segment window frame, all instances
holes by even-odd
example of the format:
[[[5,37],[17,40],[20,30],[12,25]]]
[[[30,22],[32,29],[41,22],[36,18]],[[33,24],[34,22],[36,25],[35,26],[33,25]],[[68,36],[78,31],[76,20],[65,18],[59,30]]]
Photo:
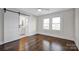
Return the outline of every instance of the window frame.
[[[50,20],[52,21],[51,25],[51,29],[55,31],[61,31],[61,17],[59,16],[55,17],[54,17]],[[53,18],[60,18],[60,22],[58,23],[53,23]],[[54,30],[53,28],[53,24],[56,25],[60,24],[59,25],[59,29],[56,29],[56,26]]]
[[[50,27],[49,23],[50,25],[50,18],[44,18],[43,21],[43,28],[44,30],[49,30],[50,28]],[[49,21],[48,23],[45,23],[44,20],[45,20],[48,19]],[[48,27],[47,29],[45,28],[45,24],[48,24]]]
[[[22,27],[24,27],[28,25],[29,20],[30,19],[26,17],[28,16],[20,14],[19,18],[20,18],[19,22],[19,26]]]

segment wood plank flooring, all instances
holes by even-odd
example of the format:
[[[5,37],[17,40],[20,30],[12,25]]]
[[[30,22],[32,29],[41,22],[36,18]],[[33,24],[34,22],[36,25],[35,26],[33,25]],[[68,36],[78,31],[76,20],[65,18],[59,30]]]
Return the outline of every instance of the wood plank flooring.
[[[74,42],[70,40],[60,38],[48,36],[46,35],[42,35],[38,34],[36,35],[35,35],[27,37],[28,41],[26,42],[25,42],[25,39],[24,42],[26,43],[27,43],[25,46],[26,48],[28,46],[28,50],[30,51],[78,51],[78,50]],[[24,43],[20,45],[23,45],[24,46],[24,44]],[[27,48],[25,49],[22,50],[27,50]]]
[[[14,41],[10,42],[9,42],[2,45],[0,45],[0,51],[18,51],[19,49],[19,40]]]
[[[74,41],[69,40],[60,38],[54,37],[49,36],[40,34],[35,34],[37,35],[34,35],[22,38],[16,41],[10,42],[5,44],[1,46],[0,45],[0,50],[3,51],[78,51],[78,49],[75,44]]]
[[[19,42],[19,51],[25,51],[26,50],[27,52],[28,48],[28,41],[27,37],[24,37],[20,39]]]

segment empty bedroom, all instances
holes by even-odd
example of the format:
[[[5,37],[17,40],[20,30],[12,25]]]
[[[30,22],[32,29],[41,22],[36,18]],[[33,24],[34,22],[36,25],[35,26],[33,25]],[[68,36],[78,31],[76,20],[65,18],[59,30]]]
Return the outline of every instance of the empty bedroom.
[[[77,8],[0,8],[0,51],[78,51],[79,49],[79,9]]]

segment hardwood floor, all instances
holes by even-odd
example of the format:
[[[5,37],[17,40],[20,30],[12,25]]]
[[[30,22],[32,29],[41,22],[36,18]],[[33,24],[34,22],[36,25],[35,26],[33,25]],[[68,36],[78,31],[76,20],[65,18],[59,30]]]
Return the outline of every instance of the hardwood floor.
[[[60,38],[54,37],[49,36],[40,34],[35,34],[37,35],[34,35],[22,38],[19,40],[2,45],[4,46],[4,51],[78,51],[78,50],[74,42],[70,40]]]
[[[35,35],[27,37],[27,43],[25,39],[20,39],[22,40],[26,43],[24,44],[25,43],[21,44],[19,45],[21,45],[27,48],[22,48],[23,50],[36,51],[78,51],[78,50],[74,42],[70,40],[60,38],[52,37],[51,36],[36,34],[38,35]],[[22,41],[21,40],[21,42],[22,42]],[[24,46],[24,45],[25,45],[26,46]]]
[[[9,42],[2,45],[0,46],[2,46],[0,50],[1,51],[18,51],[19,49],[19,40],[14,41],[10,42]]]
[[[4,46],[2,45],[0,45],[0,51],[3,51]]]
[[[28,48],[28,38],[26,37],[24,37],[20,39],[19,42],[19,51],[25,51],[26,50],[27,52]]]

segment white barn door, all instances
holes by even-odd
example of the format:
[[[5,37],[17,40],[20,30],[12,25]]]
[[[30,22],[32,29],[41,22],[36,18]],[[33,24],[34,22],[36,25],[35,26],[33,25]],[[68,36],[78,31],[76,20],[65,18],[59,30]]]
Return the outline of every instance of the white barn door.
[[[19,14],[17,13],[15,13],[7,11],[4,13],[4,43],[10,42],[15,40],[19,39],[19,32],[18,28],[19,22]]]

